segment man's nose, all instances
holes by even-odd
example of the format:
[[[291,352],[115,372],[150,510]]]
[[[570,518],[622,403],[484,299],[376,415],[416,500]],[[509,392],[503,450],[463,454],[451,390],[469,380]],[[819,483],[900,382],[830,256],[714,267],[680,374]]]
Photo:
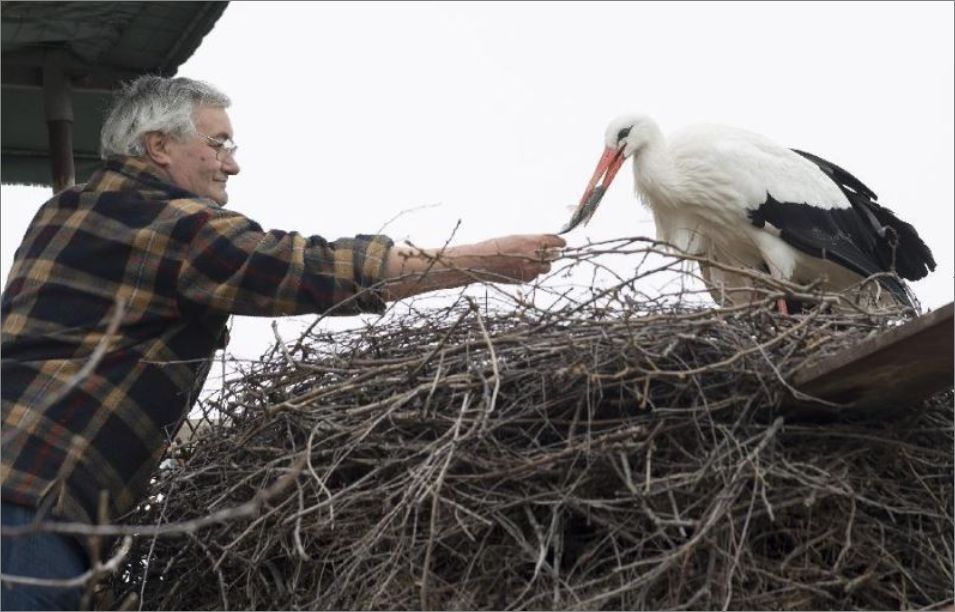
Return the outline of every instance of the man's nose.
[[[230,156],[223,160],[223,164],[222,168],[223,172],[229,175],[235,175],[240,172],[240,168],[238,164],[234,158]]]

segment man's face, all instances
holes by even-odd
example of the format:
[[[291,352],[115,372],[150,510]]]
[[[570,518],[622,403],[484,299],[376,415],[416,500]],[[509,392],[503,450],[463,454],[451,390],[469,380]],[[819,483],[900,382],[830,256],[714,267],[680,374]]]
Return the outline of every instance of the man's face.
[[[167,144],[169,162],[165,169],[174,184],[197,195],[209,198],[224,207],[229,199],[226,190],[226,183],[229,177],[238,173],[240,168],[233,158],[224,151],[213,147],[215,143],[202,136],[207,136],[218,141],[232,139],[233,133],[230,120],[225,110],[221,108],[199,106],[194,113],[194,121],[198,134],[186,137],[183,141],[170,140]]]

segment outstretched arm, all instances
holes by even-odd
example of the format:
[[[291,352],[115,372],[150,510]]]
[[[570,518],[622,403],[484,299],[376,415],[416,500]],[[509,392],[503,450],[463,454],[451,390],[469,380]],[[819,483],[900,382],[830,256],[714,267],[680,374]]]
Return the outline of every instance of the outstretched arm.
[[[553,235],[544,234],[540,235],[515,235],[491,239],[482,242],[439,249],[421,249],[405,246],[395,246],[390,249],[384,267],[385,299],[391,301],[434,290],[458,287],[479,281],[514,283],[527,282],[550,270],[550,263],[565,244],[564,239]]]

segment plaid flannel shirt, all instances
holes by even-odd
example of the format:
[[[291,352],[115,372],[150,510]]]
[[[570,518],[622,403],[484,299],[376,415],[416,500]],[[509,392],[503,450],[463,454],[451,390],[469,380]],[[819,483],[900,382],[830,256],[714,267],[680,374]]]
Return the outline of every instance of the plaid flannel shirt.
[[[382,311],[385,306],[379,291],[367,289],[379,281],[391,240],[383,236],[360,236],[333,242],[280,231],[264,231],[249,218],[164,182],[136,158],[112,158],[87,183],[59,193],[39,209],[18,249],[2,298],[2,340],[0,366],[2,380],[2,499],[51,511],[56,516],[93,523],[97,513],[100,491],[107,491],[110,520],[139,504],[170,440],[201,389],[213,354],[223,343],[229,314],[276,316],[329,311],[338,314]],[[101,342],[106,350],[91,372],[82,372]],[[106,334],[111,322],[120,326],[113,335]]]

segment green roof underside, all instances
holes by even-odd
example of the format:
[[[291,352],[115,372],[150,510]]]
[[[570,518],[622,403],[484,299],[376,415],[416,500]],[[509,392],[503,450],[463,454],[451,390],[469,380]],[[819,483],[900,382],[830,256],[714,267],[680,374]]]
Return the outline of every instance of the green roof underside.
[[[70,78],[73,115],[73,146],[76,181],[83,183],[99,162],[99,132],[113,91],[119,84],[144,74],[174,75],[181,64],[191,56],[226,8],[228,2],[25,2],[0,2],[2,58],[2,87],[0,136],[2,140],[0,179],[5,184],[51,185],[51,167],[43,90],[43,65],[53,57]]]

